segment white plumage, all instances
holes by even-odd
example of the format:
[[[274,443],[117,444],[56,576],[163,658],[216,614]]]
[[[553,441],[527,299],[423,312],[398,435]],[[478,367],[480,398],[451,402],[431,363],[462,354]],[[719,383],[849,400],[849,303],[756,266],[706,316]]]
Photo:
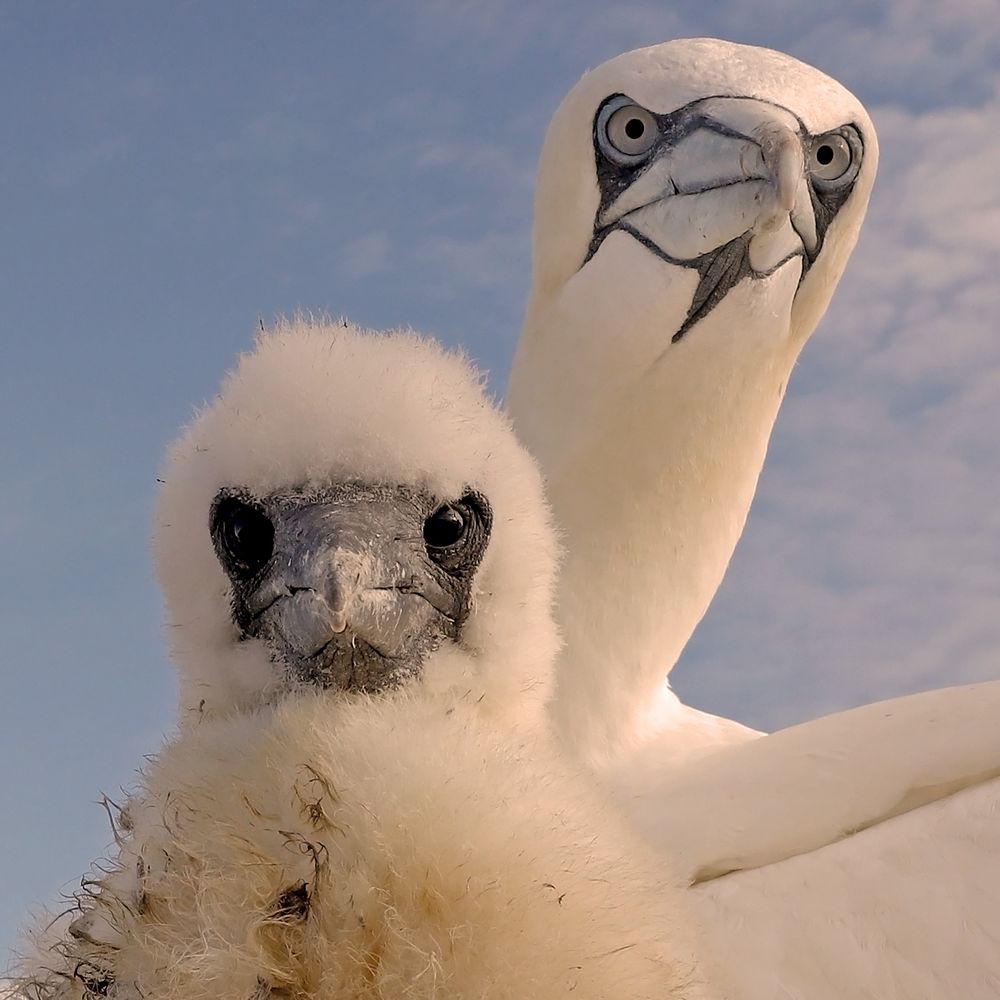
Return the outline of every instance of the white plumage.
[[[473,483],[487,495],[494,510],[493,536],[475,580],[475,611],[462,635],[462,657],[455,667],[493,709],[523,716],[546,699],[550,663],[559,642],[549,606],[556,572],[556,550],[534,463],[511,433],[508,419],[492,405],[483,389],[483,379],[464,358],[414,334],[363,332],[352,326],[295,322],[268,332],[225,380],[219,396],[170,448],[155,516],[154,545],[158,577],[165,597],[168,639],[181,682],[180,703],[182,717],[257,706],[281,681],[265,643],[241,642],[230,612],[232,589],[207,529],[209,513],[218,490],[235,483],[259,496],[293,485],[307,488],[348,481],[405,484],[439,498],[457,498]],[[424,677],[449,678],[452,665],[445,646]]]
[[[687,40],[627,53],[588,73],[560,105],[548,130],[538,174],[532,292],[508,390],[508,405],[519,436],[543,467],[550,501],[566,537],[566,560],[560,577],[559,615],[567,642],[557,670],[556,714],[565,735],[589,760],[606,760],[660,729],[689,729],[689,748],[749,736],[743,728],[681,708],[662,682],[715,593],[744,524],[793,362],[827,306],[858,235],[877,166],[877,141],[868,115],[852,95],[821,73],[781,54],[712,40]],[[717,233],[721,194],[753,243],[779,233],[788,238],[786,263],[759,276],[736,270],[725,294],[676,343],[703,283],[695,260],[664,259],[688,231]],[[798,117],[802,134],[818,137],[849,123],[864,140],[845,199],[828,217],[822,247],[810,253],[811,227],[799,221],[804,238],[786,227],[793,215],[818,217],[802,167],[801,139],[790,127]],[[606,182],[610,167],[595,144],[595,120],[610,95],[621,95],[663,117],[664,140],[683,134],[646,163]],[[801,174],[790,193],[778,186],[789,156],[763,163],[761,142],[778,134],[801,147],[791,158]],[[663,213],[637,236],[632,216],[677,201],[683,208]],[[632,195],[653,172],[661,181],[636,203]],[[623,203],[633,212],[606,226],[611,207]],[[719,254],[720,284],[725,285],[726,260]],[[705,133],[715,142],[705,153]]]
[[[265,334],[170,453],[157,520],[157,554],[174,651],[183,678],[180,732],[150,764],[122,814],[119,853],[70,913],[44,932],[12,995],[34,999],[107,996],[130,1000],[301,998],[643,998],[708,996],[695,969],[694,938],[679,891],[656,858],[554,747],[542,710],[558,640],[550,613],[555,551],[538,473],[465,360],[411,334],[380,335],[301,321]],[[238,607],[278,580],[282,591],[257,617],[288,605],[276,627],[315,628],[317,606],[331,622],[331,641],[385,643],[432,602],[451,608],[418,559],[439,559],[440,578],[460,591],[457,555],[484,534],[488,540],[469,567],[469,606],[455,633],[419,650],[419,676],[388,690],[340,690],[332,675],[301,673],[320,653],[299,657],[240,616]],[[465,511],[459,540],[433,548],[433,510]],[[264,516],[270,521],[269,560],[252,569]],[[386,537],[379,519],[414,516],[414,538],[398,527]],[[471,496],[493,517],[476,521],[458,497]],[[349,545],[357,518],[368,518],[358,547]],[[235,495],[238,517],[222,513]],[[307,576],[321,556],[322,575]],[[322,534],[309,534],[316,514]]]
[[[517,430],[543,467],[557,520],[566,532],[567,555],[557,605],[567,644],[558,662],[554,715],[565,738],[610,787],[637,827],[682,860],[737,998],[996,997],[1000,978],[1000,827],[997,823],[1000,684],[977,685],[868,707],[767,736],[681,705],[664,680],[719,585],[746,518],[783,392],[798,352],[822,316],[855,243],[875,176],[877,145],[871,121],[859,102],[835,81],[781,53],[696,38],[627,53],[587,74],[558,108],[545,142],[537,192],[534,285],[507,397]]]

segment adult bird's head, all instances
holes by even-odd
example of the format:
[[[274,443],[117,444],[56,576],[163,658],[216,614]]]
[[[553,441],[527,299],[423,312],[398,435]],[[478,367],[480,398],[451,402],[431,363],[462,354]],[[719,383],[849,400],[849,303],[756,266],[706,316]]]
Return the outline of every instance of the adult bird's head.
[[[170,451],[158,506],[155,544],[173,651],[182,677],[182,707],[212,712],[254,705],[305,684],[372,694],[421,678],[426,684],[462,685],[491,704],[541,697],[556,641],[549,613],[555,550],[536,468],[484,391],[481,377],[463,358],[411,333],[368,334],[346,325],[318,325],[299,321],[261,335],[254,351],[242,357],[213,404],[201,413]]]
[[[844,87],[821,72],[779,52],[711,39],[682,39],[623,54],[587,73],[561,104],[550,124],[541,159],[536,197],[533,292],[516,368],[546,370],[549,358],[559,356],[568,393],[585,399],[608,394],[596,385],[637,380],[653,366],[667,366],[697,377],[704,349],[716,354],[716,372],[728,370],[725,352],[735,359],[753,352],[796,354],[823,314],[856,241],[876,172],[878,153],[875,131],[865,109]],[[540,391],[529,373],[515,370],[513,392]],[[590,332],[614,328],[615,337]]]

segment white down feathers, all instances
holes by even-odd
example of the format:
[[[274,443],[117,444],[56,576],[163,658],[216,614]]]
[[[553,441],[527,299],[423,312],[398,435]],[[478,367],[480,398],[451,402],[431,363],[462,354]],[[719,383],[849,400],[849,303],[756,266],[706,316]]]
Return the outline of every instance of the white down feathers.
[[[549,748],[510,739],[502,728],[485,725],[472,705],[458,711],[403,691],[379,700],[300,696],[274,707],[200,725],[162,752],[127,814],[132,828],[120,857],[121,870],[104,881],[88,921],[78,932],[114,941],[111,947],[73,940],[69,958],[99,990],[108,968],[116,978],[111,996],[136,1000],[246,1000],[262,997],[551,1000],[568,996],[609,1000],[704,996],[692,982],[692,947],[673,907],[676,896],[662,878],[649,879],[660,863],[647,859],[580,781],[556,764]]]
[[[155,543],[182,685],[182,712],[179,734],[149,765],[121,814],[117,855],[85,887],[72,910],[41,933],[9,996],[34,1000],[262,1000],[266,997],[393,1000],[706,999],[694,958],[694,936],[673,880],[556,747],[541,710],[557,640],[550,613],[555,551],[537,469],[483,391],[481,377],[462,358],[412,334],[365,334],[353,328],[295,322],[263,335],[169,455]],[[447,642],[425,661],[421,680],[379,697],[279,687],[268,674],[275,668],[254,642],[239,643],[230,616],[226,578],[217,567],[207,528],[208,509],[219,487],[237,484],[258,492],[333,479],[413,484],[447,497],[473,487],[488,497],[493,511],[493,534],[475,580],[475,602],[460,642]]]

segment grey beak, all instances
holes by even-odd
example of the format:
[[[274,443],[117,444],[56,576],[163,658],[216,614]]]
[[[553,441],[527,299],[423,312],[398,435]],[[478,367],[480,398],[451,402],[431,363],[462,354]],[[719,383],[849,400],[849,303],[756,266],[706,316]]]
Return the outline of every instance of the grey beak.
[[[251,613],[269,616],[269,621],[285,638],[290,648],[301,656],[313,656],[334,638],[347,630],[349,612],[359,592],[372,583],[382,567],[375,555],[382,547],[370,536],[374,527],[372,513],[349,507],[331,510],[327,505],[312,505],[288,512],[282,520],[280,555],[274,568],[248,602]]]
[[[423,521],[434,508],[433,501],[401,488],[341,486],[318,496],[291,493],[273,496],[261,503],[273,528],[273,552],[264,570],[246,580],[232,574],[235,617],[245,639],[262,640],[293,680],[351,689],[378,690],[417,673],[424,657],[445,639],[456,639],[469,607],[468,581],[456,580],[430,558],[422,533]]]

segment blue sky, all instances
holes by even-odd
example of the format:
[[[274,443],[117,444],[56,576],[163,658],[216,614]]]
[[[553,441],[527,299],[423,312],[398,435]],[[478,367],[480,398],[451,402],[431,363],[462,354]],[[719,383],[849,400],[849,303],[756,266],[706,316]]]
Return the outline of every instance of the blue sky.
[[[469,348],[503,389],[527,290],[532,178],[546,122],[559,100],[586,68],[627,49],[677,36],[708,34],[784,49],[836,75],[869,105],[880,131],[884,163],[861,245],[827,317],[798,365],[746,535],[719,597],[674,674],[677,688],[693,703],[769,729],[879,697],[1000,675],[1000,507],[995,503],[1000,407],[1000,292],[995,272],[1000,255],[1000,12],[994,0],[853,0],[827,8],[783,0],[758,3],[433,2],[416,5],[25,3],[0,2],[0,454],[3,472],[0,500],[0,661],[5,688],[0,704],[0,783],[6,818],[0,837],[0,946],[10,944],[29,904],[54,900],[104,848],[110,836],[96,799],[123,786],[172,723],[174,694],[146,541],[158,466],[165,446],[264,320],[302,308],[346,315],[368,326],[409,325]]]

